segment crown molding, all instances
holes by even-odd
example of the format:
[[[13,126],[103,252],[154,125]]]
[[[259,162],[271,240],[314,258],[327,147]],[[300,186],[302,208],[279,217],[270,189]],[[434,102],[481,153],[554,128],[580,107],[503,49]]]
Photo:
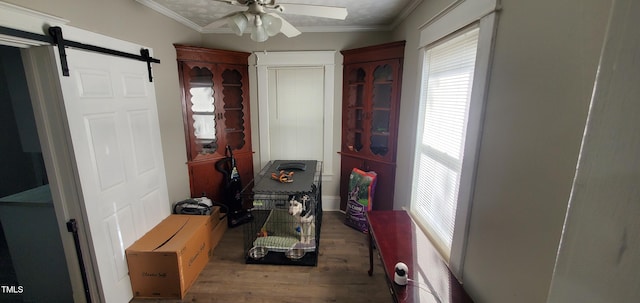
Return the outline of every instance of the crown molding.
[[[415,9],[417,7],[424,1],[422,0],[412,0],[400,13],[394,20],[389,27],[389,30],[393,29],[396,27],[406,19]]]

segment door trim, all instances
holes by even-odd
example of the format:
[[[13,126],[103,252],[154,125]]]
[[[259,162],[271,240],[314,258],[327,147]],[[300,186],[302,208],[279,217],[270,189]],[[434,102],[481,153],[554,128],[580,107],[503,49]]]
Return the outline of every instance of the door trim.
[[[53,48],[46,43],[39,41],[2,35],[0,39],[0,44],[20,48],[27,80],[39,138],[46,169],[48,176],[57,223],[67,264],[74,302],[86,302],[84,288],[73,237],[66,229],[66,222],[71,218],[75,218],[84,228],[86,224],[80,207],[79,188],[76,176],[73,169],[74,165],[73,155],[69,148],[68,140],[64,127],[66,120],[60,107],[62,101]],[[49,26],[62,26],[70,22],[67,20],[10,4],[0,1],[0,26],[8,27],[38,34],[43,34],[42,29]],[[89,281],[89,291],[92,298],[100,299],[94,268],[92,262],[84,262]],[[79,233],[84,260],[92,260],[89,251],[89,244],[86,231],[82,229]]]
[[[66,118],[61,107],[63,101],[58,76],[53,47],[49,46],[40,46],[21,50],[28,84],[45,165],[50,184],[53,203],[63,244],[75,302],[86,302],[84,295],[84,289],[73,237],[66,229],[66,222],[72,218],[76,219],[80,226],[79,233],[80,245],[85,263],[85,270],[88,278],[89,292],[92,298],[100,298],[94,265],[87,260],[92,260],[87,230],[88,226],[81,207],[81,197],[79,181],[75,172],[75,162],[70,140],[67,134]]]

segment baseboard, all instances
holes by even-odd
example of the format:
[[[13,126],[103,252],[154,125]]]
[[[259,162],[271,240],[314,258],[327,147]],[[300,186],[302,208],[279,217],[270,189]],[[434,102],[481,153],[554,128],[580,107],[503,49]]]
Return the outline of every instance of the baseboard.
[[[322,205],[323,211],[340,211],[340,197],[338,196],[324,196],[323,194],[322,199]]]

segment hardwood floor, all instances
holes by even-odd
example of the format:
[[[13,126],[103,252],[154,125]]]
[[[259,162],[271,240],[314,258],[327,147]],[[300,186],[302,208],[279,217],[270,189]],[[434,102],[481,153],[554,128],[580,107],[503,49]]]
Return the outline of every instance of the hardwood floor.
[[[227,230],[214,252],[214,256],[199,276],[183,300],[133,299],[133,303],[205,302],[215,303],[220,302],[250,302],[255,303],[278,302],[294,303],[337,302],[392,302],[385,280],[380,258],[374,257],[374,274],[371,278],[366,274],[369,267],[367,236],[343,224],[344,214],[337,212],[324,212],[320,242],[318,267],[283,265],[263,265],[245,264],[244,259],[242,226]]]

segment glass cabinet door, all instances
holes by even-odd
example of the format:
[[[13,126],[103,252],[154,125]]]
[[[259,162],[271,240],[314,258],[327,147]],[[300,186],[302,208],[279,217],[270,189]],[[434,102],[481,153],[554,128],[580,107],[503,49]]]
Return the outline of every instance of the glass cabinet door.
[[[391,65],[386,64],[376,66],[373,71],[373,77],[371,97],[371,115],[369,149],[374,155],[384,156],[389,152],[390,138],[390,125],[392,98],[393,80],[393,69]]]
[[[244,96],[245,92],[248,88],[243,86],[243,73],[239,70],[231,66],[222,68],[222,101],[224,124],[224,130],[221,130],[225,137],[225,144],[231,146],[232,150],[242,150],[247,144],[245,119],[249,117],[245,117]]]
[[[249,119],[249,114],[247,106],[248,87],[246,87],[246,72],[234,65],[206,65],[188,66],[184,79],[186,102],[187,123],[190,139],[189,160],[202,160],[221,157],[225,156],[226,146],[230,145],[233,151],[245,151],[250,150]]]
[[[189,128],[193,137],[192,158],[196,158],[200,155],[205,155],[215,153],[218,148],[218,140],[216,131],[215,106],[213,75],[212,71],[205,67],[194,67],[189,70],[188,76],[187,105],[187,109],[191,116],[187,123],[190,123]]]
[[[346,68],[344,89],[343,110],[343,145],[341,150],[344,152],[369,158],[390,161],[395,157],[394,150],[395,130],[391,128],[396,123],[395,118],[397,108],[396,89],[398,73],[397,62],[391,60],[373,63],[353,64]]]
[[[346,106],[343,114],[346,124],[343,141],[344,146],[342,150],[347,150],[353,152],[360,152],[365,145],[363,141],[364,140],[365,120],[366,116],[365,99],[365,83],[366,73],[365,69],[361,67],[351,69],[348,73],[347,86],[347,93]]]

